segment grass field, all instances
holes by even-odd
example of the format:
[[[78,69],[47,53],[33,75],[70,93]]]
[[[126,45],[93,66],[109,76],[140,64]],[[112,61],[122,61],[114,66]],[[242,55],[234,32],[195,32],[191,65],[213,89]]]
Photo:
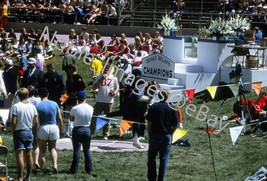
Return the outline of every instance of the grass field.
[[[256,171],[262,166],[267,166],[267,142],[266,138],[253,138],[250,136],[240,136],[234,146],[232,145],[228,127],[235,127],[237,123],[232,123],[218,135],[212,134],[209,143],[208,134],[203,131],[206,127],[206,123],[195,120],[195,115],[190,117],[184,114],[184,128],[189,130],[188,134],[182,140],[188,139],[192,145],[191,147],[186,147],[172,146],[170,156],[169,165],[166,177],[166,181],[172,181],[176,180],[187,181],[191,180],[200,181],[212,181],[216,180],[215,173],[216,172],[217,181],[240,181]],[[108,181],[139,181],[146,180],[146,175],[147,169],[146,165],[147,159],[147,152],[106,153],[92,152],[94,172],[94,175],[87,175],[83,169],[83,157],[80,163],[80,168],[79,173],[75,175],[71,175],[67,173],[71,163],[72,157],[72,151],[63,150],[59,152],[59,174],[53,176],[51,162],[48,154],[47,157],[47,171],[45,175],[34,172],[32,176],[32,181],[55,180],[74,180],[81,181],[85,180]],[[217,113],[217,117],[225,115],[230,116],[232,113],[232,108],[235,101],[233,97],[227,99],[225,103],[221,106],[222,101],[211,101],[209,97],[204,93],[196,95],[193,102],[197,107],[198,111],[203,103],[210,108],[209,115]],[[16,178],[16,169],[15,154],[13,150],[13,145],[11,133],[7,130],[0,132],[3,138],[3,142],[10,149],[8,160],[9,170],[9,174],[12,178]],[[78,66],[78,72],[87,84],[90,80],[89,66],[79,61]],[[47,61],[46,64],[51,62],[56,65],[57,70],[61,70],[62,59],[57,52],[53,59]],[[118,137],[119,132],[118,128],[112,128],[112,139],[122,139]],[[215,166],[215,172],[212,162],[210,142],[212,146]],[[246,93],[246,97],[251,97],[255,98],[255,93]],[[94,105],[94,98],[89,98],[87,103]],[[219,130],[219,123],[214,127]],[[92,139],[99,135],[97,133]],[[85,89],[89,91],[89,86]],[[4,171],[0,173],[4,176]],[[183,109],[187,106],[186,104]]]

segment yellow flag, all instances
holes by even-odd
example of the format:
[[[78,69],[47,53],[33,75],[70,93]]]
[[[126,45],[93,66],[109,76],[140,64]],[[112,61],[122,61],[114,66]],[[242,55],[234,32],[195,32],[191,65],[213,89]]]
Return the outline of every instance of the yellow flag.
[[[173,138],[172,143],[176,142],[177,140],[181,138],[187,134],[188,130],[176,129],[174,133],[173,134]]]
[[[207,89],[209,92],[213,100],[215,97],[215,96],[217,89],[218,86],[211,86],[207,87]]]
[[[132,121],[122,120],[121,119],[120,126],[120,137],[123,136],[124,133],[132,126],[133,122]]]
[[[258,97],[261,91],[262,83],[263,82],[255,82],[251,84],[253,85],[252,86],[255,91]]]
[[[0,145],[2,145],[3,144],[2,137],[1,135],[0,137]]]

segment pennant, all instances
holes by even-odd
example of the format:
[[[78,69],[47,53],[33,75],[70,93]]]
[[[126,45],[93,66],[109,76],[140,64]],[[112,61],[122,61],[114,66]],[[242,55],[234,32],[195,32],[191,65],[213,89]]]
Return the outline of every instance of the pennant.
[[[177,140],[181,138],[187,134],[188,130],[176,129],[174,133],[173,134],[173,138],[172,143],[176,142]]]
[[[207,133],[214,133],[216,131],[213,129],[205,129],[204,132]]]
[[[97,117],[96,122],[96,127],[95,132],[96,132],[105,125],[109,122],[109,119],[101,117]]]
[[[229,87],[235,97],[237,97],[239,92],[239,86],[241,85],[237,84],[231,84],[233,85],[229,85]]]
[[[186,89],[188,90],[184,90],[190,103],[191,104],[193,100],[194,96],[195,89]]]
[[[231,140],[232,140],[232,144],[234,145],[239,136],[241,132],[244,127],[245,126],[236,126],[238,127],[229,128],[230,132]]]
[[[209,92],[212,98],[213,99],[214,99],[217,89],[218,86],[210,86],[208,87],[207,88],[207,89]]]
[[[124,133],[131,127],[134,122],[131,121],[121,120],[120,125],[120,137],[123,136]]]
[[[61,95],[60,99],[61,103],[60,102],[61,105],[65,103],[69,97],[67,93],[63,93],[65,94]]]
[[[255,82],[251,84],[253,85],[252,86],[255,91],[258,97],[261,91],[262,83],[263,82]]]

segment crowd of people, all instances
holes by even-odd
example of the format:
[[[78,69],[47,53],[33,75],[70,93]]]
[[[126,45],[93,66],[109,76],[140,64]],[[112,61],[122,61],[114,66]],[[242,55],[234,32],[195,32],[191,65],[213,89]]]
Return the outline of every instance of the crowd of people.
[[[92,1],[72,1],[68,0],[61,1],[56,0],[52,1],[22,1],[10,3],[10,14],[18,16],[19,20],[22,22],[31,21],[36,22],[34,21],[39,21],[42,17],[44,22],[57,23],[64,23],[71,24],[75,23],[86,24],[107,24],[107,19],[117,18],[117,8],[118,4],[113,1],[102,1],[98,0]]]
[[[267,2],[266,4],[265,0],[219,0],[218,3],[218,11],[221,13],[227,13],[236,12],[249,15],[252,15],[251,18],[254,21],[266,21],[266,17],[264,16],[253,16],[256,15],[263,15],[267,13]]]
[[[71,174],[77,173],[79,168],[80,148],[82,144],[85,158],[85,171],[89,174],[93,172],[92,160],[90,152],[90,145],[91,137],[96,131],[96,117],[100,115],[108,117],[121,116],[126,120],[130,120],[136,123],[133,127],[133,145],[139,149],[146,148],[139,142],[145,139],[145,118],[147,114],[150,128],[149,134],[156,136],[149,139],[150,146],[149,151],[149,178],[155,178],[155,169],[154,161],[158,152],[165,155],[161,160],[161,166],[159,178],[163,178],[166,172],[169,150],[171,142],[166,140],[160,145],[167,150],[163,152],[153,143],[158,134],[168,135],[164,138],[171,140],[171,135],[178,125],[178,113],[164,104],[159,106],[171,112],[173,116],[177,116],[174,120],[163,112],[154,113],[147,108],[153,105],[159,86],[155,81],[148,82],[140,81],[142,74],[140,70],[133,68],[140,66],[142,57],[161,52],[163,39],[157,31],[153,37],[147,32],[143,37],[142,32],[138,32],[132,45],[127,43],[126,33],[119,36],[111,35],[109,43],[105,43],[97,29],[90,34],[84,26],[78,36],[74,29],[70,29],[69,40],[62,48],[62,70],[56,70],[54,64],[44,62],[49,58],[53,58],[53,48],[45,46],[63,46],[54,42],[49,44],[45,38],[41,37],[41,32],[31,29],[29,34],[24,27],[17,38],[11,34],[15,33],[11,28],[8,33],[2,29],[1,37],[6,40],[6,46],[2,43],[1,64],[4,68],[0,80],[4,81],[0,87],[6,87],[1,92],[4,98],[3,107],[11,109],[11,128],[13,135],[17,161],[17,180],[31,179],[31,172],[34,167],[44,174],[46,160],[45,156],[47,147],[51,156],[53,173],[57,174],[59,169],[57,161],[56,141],[61,137],[72,137],[73,147],[73,160],[69,170]],[[88,62],[92,73],[91,81],[87,84],[76,70],[78,57],[88,55],[92,55]],[[86,86],[91,86],[92,90],[97,90],[95,107],[90,106],[86,100],[87,95],[85,91]],[[113,111],[114,96],[120,95],[120,107],[119,111]],[[102,135],[105,140],[109,139],[110,125],[108,124],[103,127]],[[168,96],[167,92],[160,95],[164,103]],[[25,178],[23,172],[25,158],[27,171]],[[169,123],[158,129],[158,125],[161,125],[163,120]],[[158,113],[157,119],[152,119]],[[67,76],[64,81],[64,72]],[[48,55],[48,49],[52,51]],[[121,72],[115,69],[124,70]]]

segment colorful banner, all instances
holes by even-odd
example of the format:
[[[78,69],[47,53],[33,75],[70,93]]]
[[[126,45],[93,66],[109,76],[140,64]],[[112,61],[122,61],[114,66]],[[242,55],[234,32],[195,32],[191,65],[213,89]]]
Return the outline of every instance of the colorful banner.
[[[133,122],[132,121],[122,120],[121,119],[120,126],[120,137],[122,137],[125,132],[131,127],[132,127]]]
[[[243,126],[236,126],[238,127],[229,128],[230,132],[231,140],[232,140],[232,144],[234,145],[240,134],[241,133],[243,128],[245,127]]]
[[[187,134],[188,130],[176,129],[174,133],[173,134],[173,138],[172,143],[176,142],[178,140]]]
[[[195,89],[186,89],[188,90],[184,90],[190,103],[191,104],[193,100],[194,96]]]
[[[229,85],[229,87],[235,97],[237,97],[239,92],[239,89],[240,85],[238,84],[231,84],[233,85]]]
[[[211,86],[207,87],[207,89],[210,94],[213,100],[215,97],[215,96],[217,89],[218,86]]]
[[[109,123],[109,119],[101,117],[97,117],[96,122],[96,127],[95,132],[96,132],[101,128],[108,123]]]
[[[258,97],[261,91],[262,83],[263,82],[255,82],[251,84],[253,85],[252,86],[257,95]]]

